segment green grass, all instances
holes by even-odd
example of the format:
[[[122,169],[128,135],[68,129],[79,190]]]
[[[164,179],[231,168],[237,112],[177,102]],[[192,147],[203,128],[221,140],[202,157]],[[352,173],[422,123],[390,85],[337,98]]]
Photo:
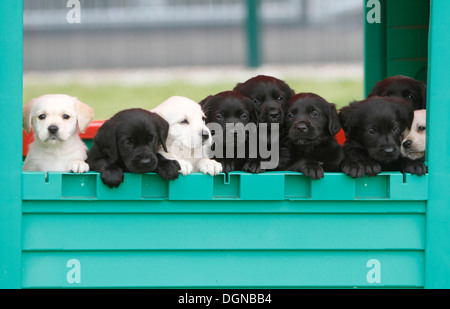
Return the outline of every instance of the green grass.
[[[185,96],[194,100],[199,101],[212,94],[231,89],[235,86],[236,82],[227,81],[204,84],[197,84],[182,80],[176,80],[164,83],[130,86],[116,83],[93,85],[88,85],[84,83],[61,83],[44,81],[40,82],[35,80],[28,82],[24,79],[24,103],[43,94],[56,93],[62,93],[78,97],[82,101],[95,109],[95,120],[103,120],[109,118],[119,111],[124,109],[138,107],[146,109],[150,109],[156,106],[171,96],[176,95]],[[322,96],[330,102],[334,103],[341,107],[354,100],[360,100],[363,96],[363,80],[332,80],[322,81],[316,80],[284,79],[296,92],[313,92]]]

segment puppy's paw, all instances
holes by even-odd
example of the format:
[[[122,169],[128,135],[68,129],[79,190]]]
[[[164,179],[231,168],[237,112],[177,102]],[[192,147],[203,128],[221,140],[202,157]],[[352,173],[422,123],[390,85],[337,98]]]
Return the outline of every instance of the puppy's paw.
[[[428,171],[428,169],[426,165],[420,161],[414,160],[410,160],[404,167],[402,171],[404,173],[408,173],[416,175],[421,176],[425,175]]]
[[[222,172],[222,164],[214,160],[207,159],[203,159],[199,161],[198,166],[199,171],[205,174],[209,174],[209,175],[213,176],[217,175]]]
[[[265,172],[263,171],[265,170],[261,169],[261,165],[259,161],[249,161],[251,162],[246,162],[242,168],[244,172],[252,173],[255,174]]]
[[[180,164],[175,160],[160,160],[158,164],[157,171],[158,174],[165,180],[173,180],[178,178],[179,176],[179,172],[181,168]]]
[[[123,182],[124,178],[124,174],[122,169],[118,166],[112,165],[114,166],[109,166],[107,167],[102,171],[100,176],[104,184],[111,188],[119,187],[119,185]]]
[[[191,162],[184,160],[177,160],[180,166],[179,172],[183,175],[185,176],[191,174],[193,170],[193,166]]]
[[[69,168],[67,169],[71,172],[76,173],[85,173],[89,171],[89,166],[85,161],[81,160],[74,160],[69,164]]]
[[[360,178],[364,176],[365,171],[363,166],[357,162],[351,160],[345,159],[344,159],[341,165],[341,168],[342,172],[349,176],[353,178]]]
[[[304,164],[303,165],[300,170],[304,175],[309,177],[313,179],[319,179],[324,177],[324,171],[321,165],[317,162],[308,162]]]
[[[364,173],[369,176],[375,176],[379,174],[382,170],[382,168],[380,164],[374,161],[365,161],[367,162],[363,162],[362,165],[364,169]]]
[[[235,171],[234,162],[235,161],[230,161],[222,163],[223,172],[226,174],[228,174],[230,172]]]

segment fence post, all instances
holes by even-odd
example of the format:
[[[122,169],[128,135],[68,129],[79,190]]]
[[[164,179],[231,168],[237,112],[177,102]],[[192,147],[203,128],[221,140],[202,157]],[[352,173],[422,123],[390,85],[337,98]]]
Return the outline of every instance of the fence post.
[[[450,69],[450,63],[446,60],[450,58],[450,39],[448,34],[450,23],[448,17],[450,13],[450,2],[446,0],[432,0],[431,2],[428,62],[428,89],[427,110],[428,124],[426,129],[427,135],[427,159],[429,166],[429,195],[427,207],[425,262],[425,288],[438,289],[450,288],[450,191],[448,187],[450,180],[450,142],[448,135],[450,128],[450,105],[448,101],[450,94],[450,77],[448,73]]]
[[[259,15],[260,1],[258,0],[247,0],[247,26],[246,24],[247,32],[247,65],[250,67],[255,68],[259,66],[261,61],[260,56],[260,19]]]
[[[23,101],[22,96],[23,88],[22,84],[23,56],[23,1],[0,1],[0,114],[4,116],[4,121],[0,121],[0,129],[2,133],[2,147],[0,147],[0,177],[2,181],[0,188],[0,288],[21,288],[22,275],[21,266],[22,247],[21,230],[22,207],[21,192],[22,144],[22,109]]]

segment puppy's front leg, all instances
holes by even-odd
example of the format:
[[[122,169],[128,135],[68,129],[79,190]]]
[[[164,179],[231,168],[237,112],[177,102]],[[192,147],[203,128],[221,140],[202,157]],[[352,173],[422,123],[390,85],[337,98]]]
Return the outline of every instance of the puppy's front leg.
[[[89,171],[89,166],[85,161],[81,160],[73,160],[69,165],[68,169],[70,172],[77,173],[85,173]]]
[[[403,157],[398,160],[400,160],[401,172],[404,173],[408,173],[416,175],[421,176],[425,175],[428,171],[428,169],[426,165],[420,161],[418,160],[412,160],[408,158]]]
[[[101,168],[100,172],[100,176],[104,184],[111,188],[117,188],[124,180],[124,172],[122,168],[119,165],[115,164],[109,164]]]
[[[181,168],[179,163],[175,160],[169,160],[159,153],[157,153],[158,163],[158,165],[156,171],[164,180],[173,180],[179,177],[179,171]]]
[[[214,160],[208,159],[209,158],[204,158],[198,161],[198,170],[203,173],[206,174],[213,176],[217,175],[222,172],[222,164]]]
[[[309,177],[313,179],[319,179],[324,177],[324,171],[322,167],[318,161],[306,159],[300,159],[292,165],[291,166],[287,168],[287,170],[300,172]]]

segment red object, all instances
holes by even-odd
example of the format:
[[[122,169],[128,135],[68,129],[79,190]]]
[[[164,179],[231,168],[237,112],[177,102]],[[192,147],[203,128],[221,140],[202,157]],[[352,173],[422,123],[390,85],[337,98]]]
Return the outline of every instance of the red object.
[[[336,136],[336,140],[337,140],[339,144],[343,145],[345,143],[346,137],[345,139],[345,134],[343,129],[341,129]]]

